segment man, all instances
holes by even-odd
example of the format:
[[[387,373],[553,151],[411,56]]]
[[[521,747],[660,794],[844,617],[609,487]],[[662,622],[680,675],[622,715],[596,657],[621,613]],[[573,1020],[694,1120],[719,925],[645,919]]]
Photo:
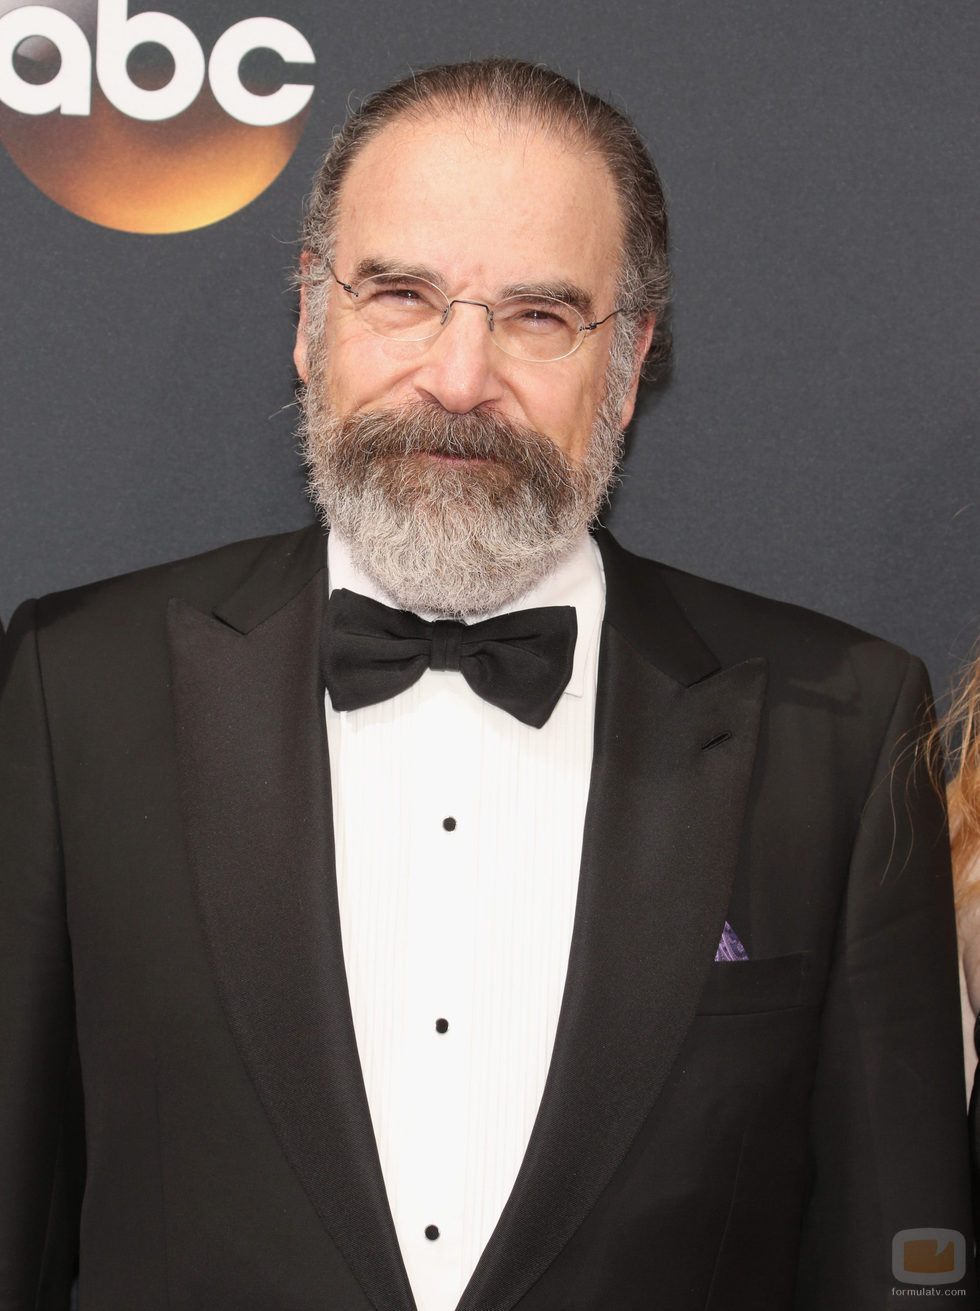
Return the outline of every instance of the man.
[[[649,1308],[877,1308],[891,1305],[895,1237],[913,1229],[954,1230],[964,1238],[899,1237],[898,1259],[973,1289],[961,1272],[969,1224],[952,919],[941,809],[920,778],[912,738],[928,694],[921,665],[901,651],[832,621],[660,567],[586,534],[612,478],[645,357],[665,354],[666,223],[658,178],[632,127],[607,105],[539,67],[492,61],[427,71],[367,101],[338,136],[316,182],[307,223],[297,353],[313,492],[330,527],[245,544],[22,607],[6,640],[0,781],[5,795],[0,1090],[5,1169],[0,1307],[51,1307],[79,1243],[81,1311],[145,1308],[598,1311]],[[73,1207],[82,1106],[86,1163],[80,1222]]]

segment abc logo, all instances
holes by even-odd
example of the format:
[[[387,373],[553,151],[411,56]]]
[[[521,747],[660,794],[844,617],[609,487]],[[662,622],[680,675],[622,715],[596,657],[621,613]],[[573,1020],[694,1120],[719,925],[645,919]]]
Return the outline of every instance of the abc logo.
[[[201,31],[205,21],[215,26],[215,12],[231,5],[186,6],[195,28],[171,12],[151,11],[129,14],[129,0],[63,0],[55,7],[0,0],[0,140],[23,173],[46,195],[75,214],[106,227],[137,233],[171,233],[202,227],[234,213],[255,198],[278,176],[293,154],[308,116],[314,53],[307,39],[294,27],[279,18],[225,15],[221,30]]]

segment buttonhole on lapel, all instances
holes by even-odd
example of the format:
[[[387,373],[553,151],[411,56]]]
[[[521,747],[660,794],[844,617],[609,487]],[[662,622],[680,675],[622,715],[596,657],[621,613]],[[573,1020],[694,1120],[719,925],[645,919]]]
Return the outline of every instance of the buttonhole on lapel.
[[[733,735],[730,731],[726,731],[717,734],[703,743],[701,749],[706,751],[718,746],[731,739]]]

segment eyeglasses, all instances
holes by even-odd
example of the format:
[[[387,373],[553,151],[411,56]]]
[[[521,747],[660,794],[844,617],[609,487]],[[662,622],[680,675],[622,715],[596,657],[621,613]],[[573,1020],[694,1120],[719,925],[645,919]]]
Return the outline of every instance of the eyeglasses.
[[[352,287],[330,270],[335,281],[350,295],[360,323],[373,334],[394,341],[419,342],[434,338],[449,322],[456,304],[477,306],[485,311],[493,343],[506,354],[520,360],[537,363],[554,362],[574,354],[588,335],[621,311],[618,307],[600,320],[587,321],[572,305],[547,295],[527,294],[513,295],[493,304],[458,298],[451,300],[436,286],[423,278],[390,274],[369,277]]]

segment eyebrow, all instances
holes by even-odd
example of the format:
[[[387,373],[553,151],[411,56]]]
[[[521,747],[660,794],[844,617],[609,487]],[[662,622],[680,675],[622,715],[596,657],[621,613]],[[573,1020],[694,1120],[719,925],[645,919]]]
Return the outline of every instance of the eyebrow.
[[[428,266],[409,264],[404,262],[376,257],[369,257],[359,262],[355,268],[352,281],[354,286],[365,279],[375,277],[406,277],[426,280],[445,292],[446,284],[440,275]]]
[[[588,317],[593,313],[593,298],[586,290],[576,284],[562,280],[550,282],[524,282],[507,285],[503,288],[497,301],[516,296],[553,299],[568,305]],[[355,268],[352,281],[354,285],[365,279],[375,277],[404,277],[424,279],[436,286],[448,296],[447,284],[442,276],[429,266],[413,264],[375,256],[361,260]]]
[[[547,298],[558,301],[575,309],[587,317],[591,315],[593,307],[593,298],[588,292],[575,284],[564,281],[557,282],[512,284],[504,289],[500,299],[518,296],[533,298]]]

